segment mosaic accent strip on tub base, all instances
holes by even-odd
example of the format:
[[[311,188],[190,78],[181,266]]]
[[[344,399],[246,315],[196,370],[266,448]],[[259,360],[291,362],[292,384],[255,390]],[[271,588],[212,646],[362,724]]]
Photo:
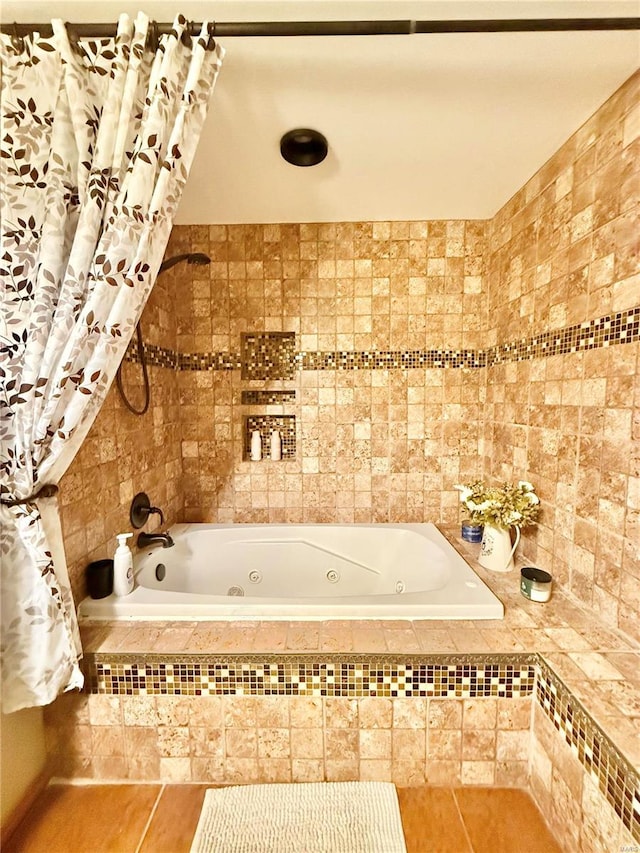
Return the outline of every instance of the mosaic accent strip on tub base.
[[[640,842],[640,775],[618,751],[610,739],[591,718],[587,711],[546,663],[541,660],[536,688],[536,701],[583,766],[598,782],[600,790],[635,839]]]
[[[242,335],[242,352],[179,353],[163,348],[145,344],[148,364],[182,370],[241,370],[243,380],[261,380],[292,379],[297,370],[375,370],[449,368],[477,369],[504,363],[543,358],[640,341],[640,306],[624,311],[556,330],[551,330],[516,341],[503,343],[484,350],[416,350],[314,351],[295,352],[295,334],[286,332]],[[125,361],[137,361],[137,347],[132,343],[125,356]]]
[[[327,656],[307,655],[154,655],[120,654],[95,653],[87,655],[85,666],[89,692],[119,695],[180,695],[323,696],[357,698],[372,697],[432,697],[436,698],[523,697],[534,693],[535,668],[530,656],[522,655],[514,663],[514,656],[430,656],[358,655]]]
[[[443,654],[425,655],[363,654],[214,654],[90,653],[84,659],[86,690],[92,693],[122,696],[285,696],[367,698],[521,698],[534,695],[536,702],[571,748],[584,768],[597,780],[601,791],[635,839],[640,843],[640,776],[541,657],[537,654],[461,655]]]

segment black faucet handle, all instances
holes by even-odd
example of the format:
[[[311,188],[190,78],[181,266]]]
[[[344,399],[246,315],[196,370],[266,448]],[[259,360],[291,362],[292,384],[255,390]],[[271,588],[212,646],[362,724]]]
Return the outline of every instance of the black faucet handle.
[[[143,492],[139,492],[133,499],[130,509],[130,519],[132,526],[136,529],[140,529],[148,520],[149,514],[160,514],[160,525],[164,524],[164,517],[161,509],[152,506],[147,494]]]

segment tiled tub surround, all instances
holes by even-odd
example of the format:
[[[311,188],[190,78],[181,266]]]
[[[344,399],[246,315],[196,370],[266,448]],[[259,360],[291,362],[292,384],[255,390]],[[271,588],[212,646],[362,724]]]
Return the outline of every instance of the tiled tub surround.
[[[569,754],[610,806],[630,835],[640,842],[640,777],[544,660],[537,655],[376,655],[372,654],[326,655],[194,655],[144,654],[97,653],[85,662],[92,694],[112,697],[108,705],[98,698],[89,698],[89,711],[106,708],[112,719],[118,703],[123,721],[134,716],[137,724],[157,728],[174,725],[188,729],[180,742],[178,733],[163,731],[175,751],[166,756],[160,744],[156,757],[160,773],[188,768],[190,780],[218,783],[336,779],[393,779],[399,784],[472,784],[527,785],[530,763],[543,800],[546,795],[541,767],[545,753],[534,756],[531,749],[544,750],[530,735],[532,704],[529,700],[535,689],[534,714],[539,732],[547,721],[554,733],[539,736],[550,747],[549,766],[560,741],[568,746]],[[177,697],[191,697],[190,705],[181,704]],[[197,730],[206,720],[207,732]],[[180,757],[189,761],[163,761]]]
[[[248,468],[241,460],[241,411],[236,406],[244,387],[237,371],[180,371],[179,379],[189,413],[184,460],[191,482],[185,503],[187,521],[456,521],[459,507],[453,483],[478,478],[534,481],[544,506],[540,524],[526,531],[521,552],[600,615],[602,620],[640,638],[640,472],[639,299],[640,75],[636,74],[563,146],[490,222],[350,223],[320,225],[192,226],[177,231],[189,249],[209,252],[214,259],[209,282],[196,282],[180,304],[178,351],[205,354],[208,365],[239,349],[241,333],[296,332],[293,380],[296,404],[286,403],[280,411],[297,416],[297,455],[294,464]],[[217,467],[212,461],[212,448],[222,456]],[[266,386],[281,389],[283,382],[273,379]]]
[[[482,267],[483,223],[374,223],[232,229],[233,245],[227,243],[227,227],[214,228],[210,269],[177,265],[159,279],[142,321],[152,387],[152,410],[140,419],[126,411],[113,388],[83,448],[61,484],[63,519],[73,589],[77,600],[84,596],[84,568],[89,561],[113,555],[116,534],[127,529],[130,497],[142,490],[164,509],[169,524],[176,521],[310,521],[314,522],[438,521],[458,514],[449,483],[479,474],[479,376],[456,371],[426,370],[418,360],[411,370],[349,371],[298,369],[301,356],[326,364],[337,346],[376,348],[390,356],[397,347],[429,347],[444,353],[447,346],[461,346],[463,331],[477,347],[481,299],[478,289]],[[295,329],[296,365],[294,380],[242,380],[241,335]],[[243,418],[255,415],[296,416],[295,459],[257,465],[243,459]],[[190,250],[190,242],[209,234],[209,229],[175,228],[166,255]],[[293,392],[295,399],[248,402],[242,392]],[[234,258],[244,252],[247,275],[281,276],[278,286],[271,278],[239,280]],[[140,384],[134,351],[126,367],[127,385]],[[223,255],[229,258],[231,278],[222,279]],[[109,512],[98,517],[94,508],[108,504]],[[340,334],[317,333],[333,324]],[[259,302],[266,311],[253,313]]]
[[[165,440],[149,446],[149,417],[157,429],[168,422],[165,408],[138,420],[124,411],[113,392],[91,434],[95,444],[77,459],[64,482],[61,495],[74,590],[82,591],[82,572],[88,559],[107,556],[128,515],[129,493],[144,488],[162,506],[148,480],[164,468],[175,489],[175,520],[248,521],[455,521],[459,505],[451,484],[479,476],[533,480],[543,499],[544,516],[520,548],[530,561],[553,571],[556,591],[548,606],[524,602],[509,576],[493,586],[508,608],[501,626],[399,623],[395,626],[295,625],[129,627],[86,638],[89,651],[217,653],[254,652],[462,653],[539,652],[635,768],[639,767],[637,647],[619,639],[615,625],[640,638],[638,455],[640,419],[638,342],[599,347],[600,319],[626,313],[638,306],[638,148],[640,144],[639,74],[634,75],[489,223],[351,223],[327,225],[178,227],[168,252],[209,251],[215,263],[188,281],[185,268],[175,267],[153,290],[166,298],[144,336],[180,370],[152,367],[152,384],[170,382],[154,405],[176,401],[181,447]],[[207,729],[205,706],[186,697],[91,697],[63,697],[48,710],[52,751],[64,775],[133,777],[197,778],[201,731],[190,739],[190,724],[173,725],[174,714],[204,713],[194,727]],[[597,852],[633,841],[592,777],[535,702],[529,785],[559,838]],[[269,406],[268,413],[298,415],[297,460],[257,466],[241,460],[242,416],[253,412],[240,399],[253,382],[241,379],[240,334],[295,330],[300,352],[314,356],[292,381],[255,382],[255,390],[296,390],[295,406]],[[454,750],[426,768],[427,780],[504,779],[498,758],[474,757],[463,775],[461,746],[476,737],[464,735],[464,702],[533,702],[529,700],[419,699],[402,699],[459,708],[460,720],[444,738]],[[199,703],[231,702],[226,721],[232,729],[245,710],[257,726],[230,738],[229,758],[245,769],[269,758],[258,740],[258,699],[244,697],[198,697]],[[503,352],[508,358],[483,369],[424,366],[371,370],[367,360],[412,353]],[[544,341],[561,349],[513,360],[519,342]],[[595,348],[562,346],[577,327],[594,337]],[[136,725],[132,701],[157,714],[158,725]],[[138,452],[120,461],[120,442],[135,429]],[[563,586],[592,610],[593,619],[562,596]],[[108,500],[115,511],[97,520],[94,508]],[[324,741],[314,772],[325,774]],[[313,703],[316,697],[289,697],[286,702]],[[250,764],[236,752],[249,742]],[[352,360],[355,370],[333,369]]]
[[[621,88],[490,222],[421,222],[175,227],[167,254],[206,250],[214,260],[210,268],[178,265],[159,279],[141,324],[153,364],[152,373],[153,411],[139,419],[125,411],[113,390],[87,442],[62,484],[63,519],[74,592],[82,598],[86,562],[113,554],[115,533],[126,528],[131,494],[144,489],[165,509],[170,521],[456,521],[459,506],[452,484],[481,476],[533,480],[542,495],[545,512],[538,527],[526,534],[522,552],[598,610],[602,619],[638,636],[640,607],[638,576],[638,342],[603,347],[607,318],[630,321],[638,302],[636,215],[640,77],[636,75]],[[296,415],[296,461],[252,465],[242,459],[242,417],[253,414]],[[294,380],[241,380],[241,334],[259,336],[267,332],[296,332],[296,363]],[[295,402],[246,405],[242,391],[295,391]],[[109,512],[98,519],[93,507],[108,504]]]
[[[462,346],[463,333],[469,332],[469,346],[478,345],[480,293],[476,291],[482,271],[483,222],[435,222],[431,223],[343,223],[322,225],[224,226],[173,229],[188,244],[202,240],[213,260],[210,280],[193,284],[178,306],[178,350],[187,355],[179,372],[184,414],[183,447],[184,471],[189,484],[185,497],[184,520],[212,522],[300,522],[321,523],[436,521],[457,516],[457,504],[444,493],[447,482],[479,474],[479,376],[440,370],[434,362],[450,348]],[[245,445],[244,417],[263,415],[296,417],[295,459],[255,465],[242,458]],[[247,407],[243,393],[255,391],[295,391],[295,401]],[[207,369],[233,353],[253,360],[241,370]],[[431,360],[419,356],[428,347],[433,351]],[[342,359],[353,369],[338,370]],[[471,312],[464,322],[463,305]],[[250,379],[257,372],[268,379]]]
[[[114,691],[62,697],[45,712],[50,748],[56,775],[75,778],[226,782],[344,779],[391,779],[402,785],[420,784],[529,786],[558,839],[579,839],[574,848],[597,853],[638,841],[638,768],[640,764],[640,651],[637,644],[601,624],[557,590],[548,604],[529,603],[519,592],[516,573],[495,576],[473,562],[474,568],[506,604],[504,622],[399,622],[90,624],[82,628],[92,689]],[[455,529],[449,538],[472,561],[479,547],[461,542]]]
[[[556,580],[605,621],[640,639],[640,367],[638,342],[612,347],[600,344],[607,327],[599,318],[629,317],[640,298],[640,71],[615,93],[518,192],[495,216],[487,228],[486,273],[483,284],[487,312],[482,343],[489,348],[514,339],[528,339],[543,331],[549,340],[561,339],[567,326],[580,328],[587,348],[562,347],[543,359],[489,366],[484,390],[484,476],[498,479],[531,479],[545,504],[538,527],[526,532],[522,548],[533,564],[549,569]]]

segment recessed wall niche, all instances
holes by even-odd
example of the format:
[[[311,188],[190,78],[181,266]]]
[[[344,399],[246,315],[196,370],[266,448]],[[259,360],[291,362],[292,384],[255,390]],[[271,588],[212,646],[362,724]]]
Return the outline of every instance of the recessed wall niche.
[[[247,415],[244,421],[244,436],[243,459],[250,460],[251,438],[252,434],[256,429],[260,432],[262,447],[262,459],[270,459],[270,445],[271,435],[274,430],[279,430],[281,438],[281,455],[283,461],[295,458],[296,452],[296,440],[295,415]]]
[[[296,395],[295,390],[243,390],[241,393],[241,405],[281,405],[287,403],[295,403]]]
[[[295,341],[295,332],[266,332],[264,333],[242,333],[241,338],[241,358],[242,362],[241,375],[243,380],[261,380],[290,379],[294,377],[296,364]]]

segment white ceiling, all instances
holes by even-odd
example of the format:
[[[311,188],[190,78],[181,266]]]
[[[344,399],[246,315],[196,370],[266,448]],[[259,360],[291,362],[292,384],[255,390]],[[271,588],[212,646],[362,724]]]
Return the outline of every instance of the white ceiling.
[[[570,33],[474,34],[317,38],[221,38],[227,53],[177,220],[181,223],[223,223],[482,218],[491,217],[640,64],[639,32],[574,32]],[[45,21],[58,16],[70,21],[113,21],[122,10],[134,14],[139,6],[158,20],[171,20],[177,9],[194,20],[328,20],[639,16],[640,0],[486,0],[446,0],[442,2],[390,0],[301,0],[205,3],[199,0],[169,2],[49,2],[4,0],[2,20]],[[279,157],[280,135],[295,127],[314,127],[326,135],[331,149],[325,162],[312,168],[296,168]]]

